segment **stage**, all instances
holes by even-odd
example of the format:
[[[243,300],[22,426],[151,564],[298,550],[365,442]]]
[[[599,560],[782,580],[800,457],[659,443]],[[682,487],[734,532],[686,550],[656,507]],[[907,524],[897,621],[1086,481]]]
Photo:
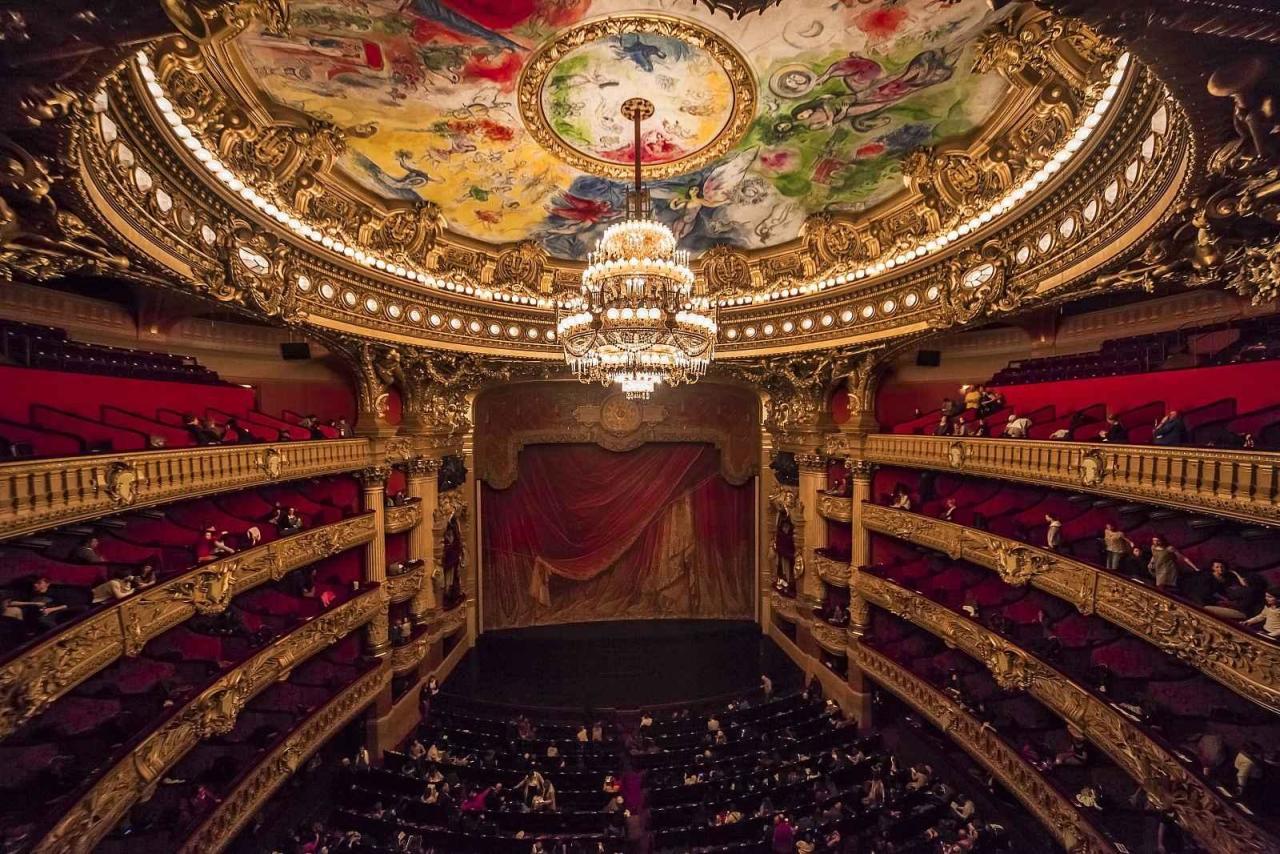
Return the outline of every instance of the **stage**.
[[[762,672],[768,674],[779,690],[801,683],[801,673],[772,641],[762,635],[758,624],[748,621],[712,620],[653,620],[585,623],[484,632],[442,686],[450,693],[491,702],[562,708],[628,708],[711,699],[757,689]]]

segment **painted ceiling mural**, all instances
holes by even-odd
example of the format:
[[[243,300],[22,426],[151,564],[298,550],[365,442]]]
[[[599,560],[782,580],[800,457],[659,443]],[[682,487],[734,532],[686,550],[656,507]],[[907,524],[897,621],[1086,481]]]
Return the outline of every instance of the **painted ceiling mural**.
[[[608,223],[622,217],[627,181],[579,160],[624,164],[633,157],[632,132],[617,112],[622,100],[637,94],[654,101],[657,109],[642,131],[642,160],[675,168],[688,158],[691,169],[650,182],[656,212],[694,253],[722,243],[750,250],[794,239],[807,215],[822,210],[858,212],[901,189],[900,161],[911,149],[957,137],[984,122],[1005,92],[998,76],[970,74],[972,42],[992,18],[985,0],[797,0],[736,21],[686,0],[292,0],[290,33],[285,39],[252,32],[237,42],[241,60],[269,98],[348,129],[349,149],[341,166],[355,179],[386,197],[435,201],[456,233],[499,244],[533,237],[559,258],[582,258]],[[668,16],[694,24],[748,63],[754,86],[752,112],[728,140],[736,104],[724,56],[700,39],[655,32],[598,35],[567,46],[541,78],[537,99],[556,146],[543,145],[529,130],[516,99],[526,65],[569,31],[624,14]],[[710,163],[689,158],[719,140],[726,144]]]

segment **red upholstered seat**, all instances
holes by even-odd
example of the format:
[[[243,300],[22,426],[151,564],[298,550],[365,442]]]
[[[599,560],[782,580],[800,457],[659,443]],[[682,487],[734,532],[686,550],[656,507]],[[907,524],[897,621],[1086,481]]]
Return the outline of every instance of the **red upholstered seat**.
[[[39,726],[61,737],[71,737],[91,732],[104,722],[120,714],[122,707],[120,700],[113,698],[85,697],[72,695],[61,698],[48,709],[39,719]]]
[[[124,658],[113,665],[112,682],[118,693],[125,695],[145,694],[154,689],[161,681],[172,677],[176,671],[174,665],[145,657]]]

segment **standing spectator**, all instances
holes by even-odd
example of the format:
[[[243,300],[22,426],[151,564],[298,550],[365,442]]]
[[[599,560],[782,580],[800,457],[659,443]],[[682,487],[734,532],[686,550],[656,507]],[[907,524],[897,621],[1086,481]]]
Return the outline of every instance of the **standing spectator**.
[[[278,525],[278,532],[281,537],[288,536],[297,533],[303,529],[303,520],[299,515],[294,507],[289,507]]]
[[[942,521],[955,522],[955,515],[958,508],[958,503],[954,497],[949,497],[946,500],[943,512],[940,517]]]
[[[1163,418],[1156,423],[1153,435],[1153,444],[1163,446],[1176,446],[1188,444],[1189,432],[1178,410],[1170,410]]]
[[[1176,590],[1178,583],[1178,566],[1179,560],[1195,571],[1195,565],[1175,548],[1167,543],[1160,536],[1153,536],[1151,547],[1151,556],[1148,566],[1149,571],[1155,582],[1157,587],[1168,590]]]
[[[941,415],[939,421],[934,430],[934,436],[943,436],[950,435],[951,431],[951,418],[947,415]]]
[[[1104,528],[1103,538],[1105,554],[1105,565],[1108,570],[1114,571],[1119,570],[1126,554],[1134,545],[1124,532],[1117,529],[1114,523],[1108,522]]]
[[[943,399],[940,412],[943,416],[950,418],[959,415],[961,411],[960,406],[949,397]]]
[[[964,406],[965,410],[972,410],[976,413],[979,408],[982,398],[982,390],[981,386],[974,386],[966,385],[961,388],[963,394]]]
[[[1045,514],[1045,520],[1048,525],[1046,533],[1046,547],[1049,551],[1058,552],[1062,550],[1062,520],[1051,514]]]

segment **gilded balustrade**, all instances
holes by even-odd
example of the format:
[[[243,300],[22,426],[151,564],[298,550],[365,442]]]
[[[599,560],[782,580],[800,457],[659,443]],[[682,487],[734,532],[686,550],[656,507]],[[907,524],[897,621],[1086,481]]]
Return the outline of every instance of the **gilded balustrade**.
[[[409,530],[418,524],[422,518],[421,502],[417,500],[412,500],[402,505],[388,506],[385,511],[385,521],[386,533],[391,534],[404,532]]]
[[[0,540],[52,527],[124,511],[207,494],[243,489],[282,481],[340,473],[371,465],[371,446],[364,438],[166,450],[102,455],[91,455],[0,464]]]
[[[869,573],[857,573],[856,588],[868,601],[925,629],[986,666],[1002,689],[1027,691],[1102,749],[1146,791],[1153,802],[1176,811],[1183,825],[1209,850],[1225,852],[1280,851],[1280,842],[1246,819],[1241,812],[1126,716],[1065,675],[988,629],[921,595]]]
[[[371,540],[375,534],[373,514],[365,514],[290,536],[217,560],[135,594],[70,625],[46,641],[0,665],[0,738],[7,737],[23,724],[43,712],[60,697],[121,656],[137,656],[147,642],[198,614],[222,613],[234,597],[261,584],[280,579],[290,571]]]
[[[1242,629],[1151,587],[1058,554],[986,532],[904,511],[867,503],[862,507],[862,520],[868,529],[940,551],[955,559],[962,559],[993,570],[1008,584],[1028,584],[1073,604],[1083,614],[1095,614],[1183,660],[1245,698],[1280,713],[1280,645]]]
[[[223,850],[273,795],[311,755],[368,706],[378,694],[390,685],[393,670],[384,661],[343,690],[308,717],[243,777],[209,817],[204,820],[180,849],[181,854],[212,854]]]
[[[878,434],[867,438],[864,455],[871,463],[948,471],[1049,485],[1192,510],[1264,524],[1280,524],[1280,454],[1216,449],[975,438],[970,439],[908,435]]]
[[[818,498],[818,511],[819,515],[829,520],[848,524],[852,521],[851,497],[820,494]]]
[[[991,773],[1045,825],[1066,851],[1082,854],[1099,854],[1116,851],[1115,846],[1089,822],[1088,818],[1065,797],[991,728],[972,716],[945,694],[880,653],[860,643],[849,646],[849,662],[926,717],[940,730]]]
[[[220,677],[184,705],[176,709],[79,797],[33,850],[42,854],[74,854],[91,851],[139,800],[151,793],[165,773],[200,741],[230,732],[240,712],[253,697],[280,679],[284,679],[295,666],[359,628],[387,608],[386,591],[379,587],[370,589],[312,619]]]
[[[391,602],[397,603],[409,600],[416,594],[423,583],[430,583],[426,575],[426,564],[424,563],[415,568],[388,576],[385,584]]]

